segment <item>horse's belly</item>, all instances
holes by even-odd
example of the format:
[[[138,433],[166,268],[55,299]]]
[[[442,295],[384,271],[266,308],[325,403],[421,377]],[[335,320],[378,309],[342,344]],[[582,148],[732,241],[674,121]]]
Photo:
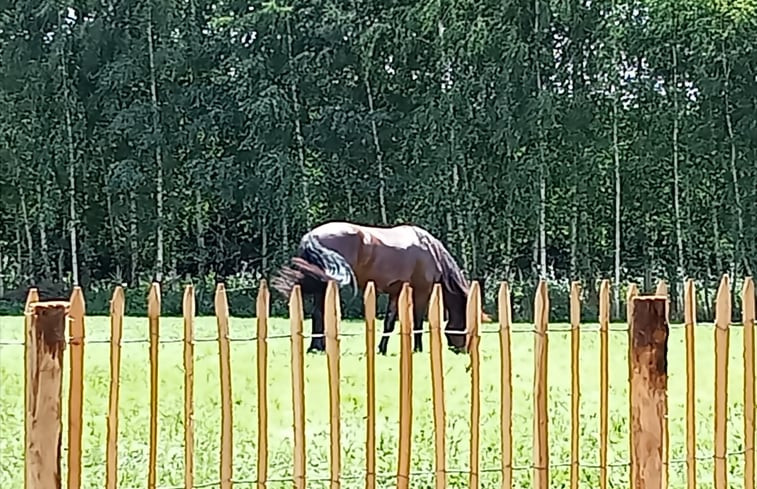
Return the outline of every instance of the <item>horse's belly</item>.
[[[370,267],[366,267],[361,274],[361,281],[373,281],[378,292],[393,294],[399,293],[404,282],[408,282],[414,287],[426,287],[433,283],[434,275],[434,270],[427,261],[420,258],[414,253],[398,253],[387,253],[377,258],[370,263]]]

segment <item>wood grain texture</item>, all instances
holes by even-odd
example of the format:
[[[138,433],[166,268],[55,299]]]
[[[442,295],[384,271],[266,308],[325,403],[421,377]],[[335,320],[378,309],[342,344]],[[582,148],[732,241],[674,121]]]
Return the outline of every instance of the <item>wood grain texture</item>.
[[[727,451],[727,427],[728,393],[727,385],[728,375],[728,358],[730,327],[732,308],[730,292],[730,284],[728,276],[723,275],[717,294],[715,324],[715,385],[714,452],[715,456],[714,467],[714,489],[728,489],[726,453]]]
[[[118,458],[117,453],[119,418],[118,420],[119,408],[121,345],[125,304],[125,296],[122,286],[117,286],[114,291],[110,304],[111,339],[110,344],[110,380],[106,440],[106,489],[116,489],[118,485]]]
[[[69,489],[81,489],[83,412],[84,380],[85,304],[82,288],[77,286],[73,290],[70,300],[69,319],[69,357],[70,361],[69,378],[68,423],[68,451],[67,472]]]
[[[32,311],[29,305],[39,301],[38,289],[34,288],[30,288],[28,292],[24,309],[24,362],[25,366],[24,387],[24,420],[25,424],[24,437],[24,487],[28,489],[30,482],[29,464],[30,454],[28,451],[29,445],[29,435],[31,431],[31,423],[32,417],[30,412],[30,408],[33,404],[32,391],[31,387],[33,382],[32,375],[35,370],[36,357],[33,352],[34,344],[34,337],[32,333]]]
[[[482,313],[480,284],[476,281],[472,281],[468,293],[466,312],[466,320],[469,339],[469,347],[471,383],[470,442],[470,456],[469,489],[480,489],[480,412],[481,408],[480,391],[480,325]]]
[[[29,372],[31,397],[30,410],[30,429],[27,448],[29,471],[27,483],[30,489],[61,489],[62,399],[63,369],[63,358],[66,344],[65,333],[69,302],[56,301],[54,302],[36,302],[29,305],[31,312],[31,334],[33,339],[30,354],[35,358],[30,362],[33,370]]]
[[[436,283],[433,288],[429,308],[430,344],[430,362],[432,381],[432,391],[434,426],[435,464],[434,470],[435,476],[435,489],[443,489],[447,487],[446,474],[446,444],[445,397],[444,390],[442,344],[441,332],[444,309],[441,284]]]
[[[669,475],[669,455],[670,451],[669,446],[669,413],[667,390],[665,394],[663,406],[664,413],[663,420],[663,446],[662,479],[663,487],[668,487]],[[670,301],[668,285],[664,280],[660,280],[657,286],[655,295],[666,298],[665,308],[666,320],[669,321],[670,313]]]
[[[744,374],[744,450],[745,454],[744,469],[744,489],[755,489],[755,339],[754,335],[755,319],[755,288],[752,277],[747,277],[743,285],[742,294],[742,322],[744,326],[744,344],[743,348]]]
[[[341,310],[339,290],[334,281],[330,281],[327,287],[325,299],[325,334],[329,384],[330,414],[330,489],[339,489],[341,484],[340,476],[341,468],[340,392],[340,346],[339,333],[341,318]]]
[[[534,402],[533,459],[534,489],[547,489],[549,485],[549,454],[547,397],[548,393],[547,376],[548,366],[547,362],[548,356],[548,337],[549,299],[546,281],[541,280],[536,292],[534,316],[535,333],[534,342],[534,379],[533,394]]]
[[[696,489],[697,485],[696,478],[696,431],[695,360],[695,337],[696,315],[696,293],[693,280],[689,279],[685,284],[684,297],[684,310],[686,361],[686,449],[687,489]]]
[[[633,298],[632,335],[632,357],[633,369],[631,382],[633,386],[632,415],[632,428],[634,435],[634,478],[631,485],[633,489],[663,489],[663,424],[665,392],[667,388],[667,354],[668,326],[666,316],[666,297],[651,296]]]
[[[375,489],[376,485],[376,422],[375,367],[376,343],[375,339],[376,301],[375,283],[371,281],[366,284],[364,295],[364,312],[366,327],[366,396],[367,402],[366,411],[366,466],[365,489]]]
[[[221,489],[231,489],[233,472],[233,421],[229,331],[229,312],[228,301],[225,287],[223,283],[217,283],[214,304],[217,322],[218,342],[219,376],[221,407],[220,458],[219,466]],[[266,445],[259,442],[260,451],[267,451]],[[258,366],[260,367],[260,357],[258,357]],[[260,382],[257,390],[260,394]],[[263,481],[265,481],[265,472],[263,472]],[[260,376],[260,368],[258,368],[258,375]],[[258,336],[258,344],[261,337]],[[265,384],[265,376],[262,383]]]
[[[149,334],[150,388],[149,442],[148,467],[148,489],[156,489],[157,477],[157,450],[158,428],[158,412],[159,360],[158,356],[159,348],[159,331],[161,307],[161,298],[160,287],[158,283],[152,283],[148,295],[148,314]]]
[[[501,489],[513,489],[513,458],[512,425],[513,392],[512,381],[512,363],[511,346],[512,312],[509,285],[504,281],[500,286],[498,297],[499,334],[500,344],[500,385],[501,397],[500,401],[501,407],[500,414],[501,448],[502,455],[501,462]]]
[[[600,418],[599,437],[600,441],[599,450],[599,483],[600,489],[607,489],[608,479],[608,469],[607,465],[609,432],[608,428],[609,422],[609,332],[610,310],[610,287],[609,280],[605,279],[601,281],[599,295],[599,320],[600,354],[599,364],[600,368],[600,404],[599,408]]]
[[[258,489],[264,489],[267,484],[269,463],[268,458],[268,405],[267,346],[270,294],[266,280],[261,280],[256,301],[256,315],[257,319],[256,342],[257,401],[258,427],[257,454],[257,485]]]
[[[184,473],[185,489],[190,489],[194,487],[194,369],[194,325],[196,308],[193,284],[189,284],[185,287],[182,306],[184,333],[183,356],[184,378]]]
[[[399,299],[400,335],[399,396],[399,441],[397,479],[396,485],[397,489],[408,489],[410,480],[411,445],[413,408],[412,403],[412,385],[413,381],[412,370],[413,366],[412,357],[412,290],[408,283],[404,283]]]
[[[365,430],[365,489],[376,489],[376,285],[372,282],[368,282],[363,293],[363,302],[365,310],[365,383],[367,403],[366,407]]]
[[[571,285],[570,298],[571,336],[571,428],[570,483],[571,489],[578,489],[579,477],[579,467],[580,455],[579,451],[580,429],[580,340],[581,306],[580,295],[581,291],[579,282],[574,281]]]
[[[306,447],[305,424],[306,416],[304,360],[304,342],[303,333],[304,311],[301,289],[300,285],[294,285],[289,300],[291,356],[292,403],[293,407],[293,435],[294,439],[293,448],[293,470],[294,488],[299,489],[304,489],[306,485]]]
[[[632,426],[633,414],[633,409],[632,405],[633,401],[633,351],[632,323],[633,313],[633,299],[639,295],[639,290],[636,284],[630,283],[627,292],[626,312],[628,347],[627,357],[628,363],[628,388],[629,396],[628,400],[629,412],[628,422],[629,430],[629,449],[631,465],[630,466],[630,480],[633,481],[636,477],[635,472],[636,468],[635,457],[635,446],[634,431]]]

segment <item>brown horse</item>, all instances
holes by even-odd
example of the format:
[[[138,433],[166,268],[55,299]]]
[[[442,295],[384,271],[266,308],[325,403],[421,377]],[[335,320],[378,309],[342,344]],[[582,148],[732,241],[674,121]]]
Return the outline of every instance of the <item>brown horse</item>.
[[[468,284],[454,259],[442,243],[427,231],[417,226],[403,225],[392,227],[369,227],[346,222],[328,222],[311,230],[301,238],[297,256],[292,259],[293,267],[285,267],[271,282],[273,287],[287,298],[295,284],[299,284],[303,295],[313,295],[314,309],[311,329],[313,336],[308,352],[325,350],[323,317],[326,286],[330,279],[342,286],[352,285],[354,291],[363,290],[369,281],[374,282],[377,293],[387,293],[389,297],[384,324],[384,334],[379,344],[379,353],[386,355],[389,332],[393,332],[398,313],[398,300],[404,281],[412,287],[414,351],[422,351],[422,325],[434,284],[440,282],[442,286],[444,306],[448,316],[445,334],[450,349],[458,353],[466,351],[466,307]]]

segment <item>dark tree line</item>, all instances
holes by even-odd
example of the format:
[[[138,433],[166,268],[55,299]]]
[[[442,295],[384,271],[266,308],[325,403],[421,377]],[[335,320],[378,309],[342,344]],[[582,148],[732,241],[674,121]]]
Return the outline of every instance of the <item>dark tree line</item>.
[[[75,282],[86,289],[90,310],[105,309],[113,283],[124,283],[140,291],[131,301],[135,312],[144,307],[145,283],[158,278],[163,284],[169,311],[179,308],[179,285],[192,277],[208,297],[216,280],[224,279],[239,294],[237,311],[251,310],[256,280],[269,276],[293,253],[302,232],[325,219],[347,219],[368,224],[417,223],[429,229],[450,247],[469,277],[486,277],[489,303],[500,279],[512,282],[517,316],[527,318],[535,282],[542,276],[552,281],[554,319],[567,319],[567,283],[581,279],[586,293],[588,318],[596,312],[597,280],[634,281],[651,291],[659,277],[669,281],[675,310],[685,277],[697,278],[706,315],[720,274],[752,275],[757,251],[757,17],[751,2],[733,4],[711,0],[547,1],[318,1],[41,1],[6,2],[0,12],[0,293],[6,308],[17,311],[29,284],[37,284],[50,294],[65,294]],[[622,317],[623,287],[614,288],[615,317]]]

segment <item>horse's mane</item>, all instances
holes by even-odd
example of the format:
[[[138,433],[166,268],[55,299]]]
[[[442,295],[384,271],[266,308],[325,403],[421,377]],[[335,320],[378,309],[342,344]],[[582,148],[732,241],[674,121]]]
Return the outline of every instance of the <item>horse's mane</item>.
[[[426,230],[417,226],[412,226],[420,241],[428,248],[438,265],[442,274],[442,283],[448,292],[459,295],[467,296],[469,285],[457,263],[443,243]]]
[[[462,271],[451,254],[441,241],[425,230],[417,226],[413,227],[420,241],[427,246],[442,272],[442,284],[446,288],[448,293],[455,295],[465,303],[469,290],[469,284],[463,275]],[[481,315],[482,322],[492,322],[492,317],[482,310]]]

